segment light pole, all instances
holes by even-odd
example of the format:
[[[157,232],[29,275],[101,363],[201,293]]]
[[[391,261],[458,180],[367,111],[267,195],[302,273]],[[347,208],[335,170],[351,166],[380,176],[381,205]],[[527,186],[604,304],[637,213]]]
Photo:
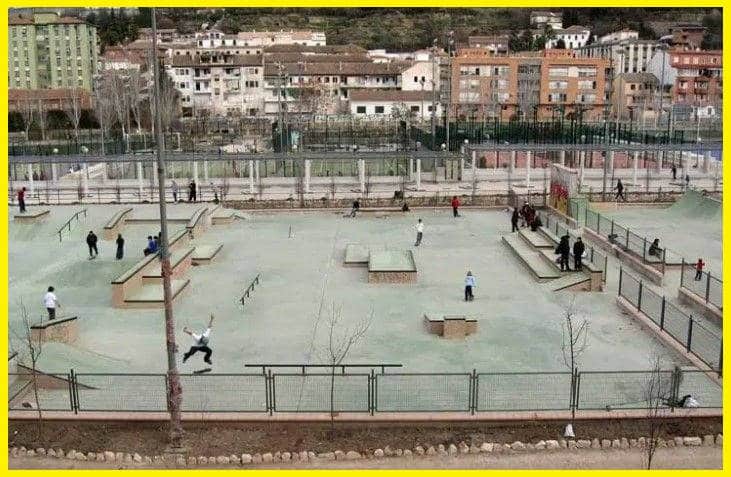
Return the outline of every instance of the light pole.
[[[181,421],[181,413],[182,391],[177,365],[177,346],[175,340],[175,329],[173,312],[171,279],[172,271],[170,259],[165,196],[165,165],[163,157],[163,146],[162,123],[160,111],[160,66],[156,55],[157,49],[156,9],[152,7],[152,40],[154,72],[154,98],[156,151],[159,195],[159,201],[161,236],[161,247],[159,252],[162,274],[168,369],[167,378],[167,407],[170,414],[170,423],[169,436],[171,449],[179,449],[181,445],[183,432]]]
[[[437,39],[434,39],[432,43],[432,109],[430,117],[431,119],[431,134],[432,138],[431,145],[431,149],[434,150],[435,148],[435,129],[436,107],[436,97],[437,93],[436,82],[436,61],[437,43]]]

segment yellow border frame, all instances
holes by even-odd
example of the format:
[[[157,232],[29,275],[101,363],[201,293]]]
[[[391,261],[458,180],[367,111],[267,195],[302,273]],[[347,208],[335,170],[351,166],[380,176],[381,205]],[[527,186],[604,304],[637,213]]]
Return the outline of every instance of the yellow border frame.
[[[218,0],[212,5],[204,5],[209,8],[216,7],[338,7],[342,8],[365,7],[407,7],[460,8],[471,7],[532,8],[545,9],[575,7],[638,7],[637,2],[629,0],[616,0],[611,2],[592,0],[564,0],[557,6],[545,1],[527,0],[489,2],[482,0],[396,0],[390,4],[383,0],[337,0],[309,2],[305,0],[276,1],[258,0],[239,1]],[[642,0],[642,7],[706,8],[723,8],[723,45],[730,45],[730,49],[724,49],[723,63],[729,66],[731,60],[731,7],[724,10],[722,1],[712,2],[704,1],[690,4],[677,0]],[[145,0],[132,1],[116,0],[105,2],[94,0],[86,3],[85,7],[180,7],[201,8],[200,2],[189,0],[167,0],[156,2]],[[370,475],[419,476],[475,473],[467,470],[356,470],[347,472],[363,475]],[[731,215],[731,199],[724,193],[723,202],[723,253],[727,258],[731,253],[731,245],[727,240]],[[0,89],[2,104],[2,130],[7,131],[8,123],[8,76],[4,73],[0,79]],[[318,470],[299,471],[293,470],[256,470],[257,473],[292,475],[296,472],[318,475],[330,475],[338,471]],[[7,250],[8,244],[8,209],[3,207],[3,219],[0,223],[0,245]],[[3,50],[8,56],[8,5],[3,10],[3,19],[0,31]],[[492,472],[515,474],[548,474],[581,472],[574,470],[556,470],[542,471],[520,470],[493,470]],[[731,118],[731,100],[728,82],[724,83],[723,116],[724,123],[728,123]],[[26,475],[62,475],[75,471],[61,470],[18,470],[11,472]],[[6,423],[0,430],[3,447],[8,445],[8,412],[4,405],[1,412]],[[42,7],[37,1],[20,0],[12,2],[14,8]],[[79,1],[56,0],[52,7],[79,7]],[[8,283],[6,279],[0,286],[0,300],[8,303]],[[8,257],[5,253],[0,259],[0,270],[4,276],[8,277]],[[7,373],[0,373],[0,381],[4,398],[7,403]],[[160,472],[180,474],[186,470],[137,470],[138,473],[151,474]],[[723,279],[731,273],[731,259],[726,258],[723,265]],[[4,310],[5,317],[0,325],[4,336],[8,335],[7,305]],[[0,453],[0,469],[8,469],[8,453]],[[693,471],[695,475],[718,475],[724,471],[705,470]],[[723,392],[724,411],[730,407],[731,393]],[[731,174],[731,164],[724,160],[722,169],[724,176]],[[724,467],[730,452],[731,445],[724,445],[723,452]],[[3,191],[8,189],[7,160],[5,173],[2,178]],[[3,133],[0,149],[7,151],[8,136]],[[617,471],[592,470],[593,475],[608,475]],[[724,292],[724,308],[729,309],[731,298]],[[723,143],[729,142],[729,129],[723,128]],[[194,469],[195,473],[225,472],[205,469]],[[731,334],[728,327],[724,327],[723,336],[725,342]],[[621,472],[629,475],[640,474],[640,469]],[[663,473],[680,475],[681,471],[662,471]],[[7,340],[3,340],[3,346],[7,354]],[[107,474],[113,470],[94,471]],[[724,435],[728,421],[724,419]],[[729,362],[726,356],[728,350],[724,354],[724,361]]]

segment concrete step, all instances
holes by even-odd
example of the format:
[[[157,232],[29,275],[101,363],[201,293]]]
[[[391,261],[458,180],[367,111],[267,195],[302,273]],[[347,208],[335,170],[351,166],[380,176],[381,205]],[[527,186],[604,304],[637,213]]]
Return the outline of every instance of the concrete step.
[[[550,282],[547,286],[553,291],[559,291],[573,288],[583,284],[590,288],[591,278],[580,272],[576,273],[567,274],[557,279]]]
[[[526,241],[535,248],[555,248],[555,243],[543,234],[538,231],[532,231],[528,228],[523,228],[518,232],[521,236]]]
[[[503,235],[502,239],[529,269],[534,276],[540,280],[552,280],[560,277],[561,273],[546,260],[541,253],[535,250],[524,240],[516,233],[507,235]]]

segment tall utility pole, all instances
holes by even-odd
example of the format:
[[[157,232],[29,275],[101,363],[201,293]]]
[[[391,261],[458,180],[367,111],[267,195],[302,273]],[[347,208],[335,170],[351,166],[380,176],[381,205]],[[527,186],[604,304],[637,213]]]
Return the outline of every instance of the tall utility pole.
[[[284,65],[280,62],[277,63],[278,79],[278,87],[277,91],[278,107],[279,124],[280,136],[280,152],[284,153],[285,148],[284,143],[284,114],[283,110],[282,99],[283,77]]]
[[[612,96],[614,92],[613,86],[614,73],[613,50],[610,48],[609,64],[610,78],[605,78],[605,82],[609,80],[610,91],[609,98],[605,98],[604,119],[604,140],[606,145],[605,154],[603,162],[602,200],[606,200],[607,184],[610,151],[609,129],[610,109]]]
[[[447,151],[450,150],[450,123],[451,101],[451,83],[452,49],[454,42],[454,32],[450,30],[448,34],[447,47],[448,58],[447,67],[447,108],[445,113],[446,123],[446,147]]]
[[[175,330],[172,300],[171,278],[172,272],[170,258],[166,211],[165,192],[165,165],[163,157],[164,140],[162,132],[162,121],[160,111],[160,67],[157,55],[157,42],[156,9],[152,7],[152,41],[154,73],[154,90],[155,130],[157,169],[158,178],[161,237],[160,259],[162,272],[166,341],[168,362],[167,383],[167,405],[170,416],[170,426],[169,430],[170,448],[181,448],[183,431],[181,423],[181,412],[182,390],[177,365],[177,348],[175,340]]]
[[[431,123],[431,150],[435,150],[435,126],[436,108],[437,100],[436,63],[437,43],[438,39],[434,39],[432,47],[432,100]]]

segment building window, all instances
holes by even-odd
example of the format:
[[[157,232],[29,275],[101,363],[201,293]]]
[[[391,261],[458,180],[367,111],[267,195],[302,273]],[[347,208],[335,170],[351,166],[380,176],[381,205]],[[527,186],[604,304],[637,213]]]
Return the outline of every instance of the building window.
[[[384,106],[375,106],[375,113],[378,114],[383,114],[384,112]]]
[[[420,108],[419,106],[411,106],[410,110],[412,111],[410,112],[419,112]]]
[[[356,108],[356,112],[359,114],[365,114],[366,112],[366,107],[364,106],[357,106]]]
[[[566,67],[563,67],[559,68],[549,68],[549,76],[554,77],[563,77],[568,76],[568,68]]]

